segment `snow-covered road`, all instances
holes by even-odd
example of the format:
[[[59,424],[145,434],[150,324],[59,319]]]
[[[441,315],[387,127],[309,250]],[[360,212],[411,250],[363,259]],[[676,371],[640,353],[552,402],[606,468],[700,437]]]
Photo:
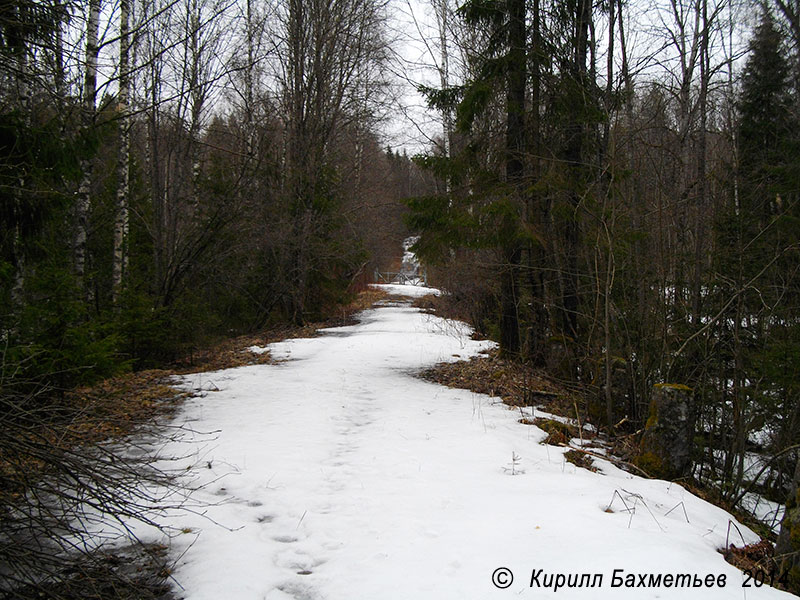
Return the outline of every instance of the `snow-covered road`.
[[[724,545],[729,515],[668,482],[643,480],[600,462],[601,473],[593,473],[564,462],[563,449],[541,445],[541,430],[518,423],[519,413],[487,397],[418,380],[413,373],[436,362],[468,358],[490,344],[470,340],[466,326],[423,314],[407,305],[392,303],[363,313],[359,325],[328,330],[322,337],[281,342],[268,347],[280,364],[252,366],[186,377],[187,387],[209,391],[188,401],[180,416],[198,431],[219,430],[214,440],[201,439],[193,469],[196,483],[205,485],[194,498],[210,505],[199,515],[175,515],[172,525],[185,532],[172,540],[173,551],[183,553],[174,576],[184,586],[183,597],[193,600],[453,600],[493,598],[793,598],[770,588],[742,588],[743,576],[715,550]],[[667,574],[703,578],[702,588],[666,586]],[[648,587],[613,587],[631,573],[643,577]],[[615,494],[615,490],[638,508],[631,517]],[[714,586],[705,587],[706,575],[713,575]],[[186,454],[186,441],[174,453]],[[603,511],[615,497],[612,512]]]

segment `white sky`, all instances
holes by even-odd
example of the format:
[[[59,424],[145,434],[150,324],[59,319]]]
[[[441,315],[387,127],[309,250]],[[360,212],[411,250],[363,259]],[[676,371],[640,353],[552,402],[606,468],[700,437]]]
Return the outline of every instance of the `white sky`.
[[[402,76],[405,81],[405,92],[402,98],[404,106],[386,127],[390,145],[403,146],[412,154],[430,147],[432,137],[442,135],[441,117],[433,111],[428,110],[421,95],[414,90],[417,83],[439,86],[439,77],[433,63],[440,60],[440,47],[436,22],[430,0],[391,0],[393,27],[397,30],[399,54],[402,58]],[[670,0],[632,0],[625,3],[624,24],[629,65],[639,81],[652,80],[667,82],[672,73],[680,72],[674,47],[669,45],[670,30],[676,30]],[[711,37],[712,68],[718,68],[716,79],[720,86],[727,80],[727,68],[724,64],[730,54],[730,40],[733,38],[734,74],[741,69],[750,29],[758,22],[758,11],[750,0],[709,0],[709,15],[718,7],[717,27]],[[607,16],[596,13],[595,19],[598,53],[596,60],[599,78],[602,82],[605,76],[608,28]],[[615,33],[615,77],[620,77],[621,59],[618,29]],[[451,58],[451,81],[458,70],[452,66],[458,54],[451,35],[448,45],[454,44],[449,51]],[[677,0],[677,4],[692,4],[695,0]],[[688,19],[687,24],[691,28],[692,22]],[[454,7],[458,3],[450,0]],[[691,5],[686,10],[691,12]]]
[[[387,107],[383,125],[384,144],[413,154],[430,148],[433,139],[442,133],[441,116],[426,108],[424,97],[415,90],[419,83],[438,87],[440,78],[433,64],[441,58],[438,31],[430,0],[388,0],[389,32],[396,59],[390,67],[394,98]],[[669,49],[657,51],[665,42],[669,27],[674,28],[669,0],[630,0],[626,5],[625,23],[629,62],[640,74],[639,80],[646,79],[668,80],[667,74],[679,71],[674,60],[674,52]],[[728,20],[733,19],[734,54],[740,53],[745,46],[749,30],[757,19],[756,12],[748,0],[709,0],[710,4],[720,3],[721,11],[719,21],[722,26],[713,36],[712,49],[715,63],[723,63],[729,36]],[[101,54],[100,94],[114,90],[113,75],[117,52],[116,41],[105,45]],[[116,34],[117,0],[104,0],[104,21],[101,27],[101,40],[112,41]],[[598,39],[597,69],[600,79],[605,74],[607,27],[604,16],[596,15],[596,35]],[[75,66],[82,58],[83,46],[82,31],[84,27],[82,16],[78,14],[73,22],[71,62]],[[451,81],[457,83],[458,52],[452,31],[448,42],[451,59]],[[240,11],[235,5],[238,0],[228,0],[223,19],[229,15],[232,23]],[[222,80],[214,99],[217,103],[223,96],[219,94],[230,83]],[[617,46],[614,71],[619,74],[621,61]],[[726,68],[718,76],[719,81],[727,80]],[[272,3],[258,5],[268,9]],[[696,0],[681,0],[687,4]],[[454,7],[457,0],[449,0]]]

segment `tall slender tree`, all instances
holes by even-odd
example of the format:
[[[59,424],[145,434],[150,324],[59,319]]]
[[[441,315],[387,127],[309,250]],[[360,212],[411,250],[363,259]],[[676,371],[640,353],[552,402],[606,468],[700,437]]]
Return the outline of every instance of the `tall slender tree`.
[[[86,43],[85,50],[83,92],[82,123],[83,133],[89,143],[94,125],[96,113],[97,75],[99,49],[98,40],[101,0],[89,0],[87,9],[86,22]],[[87,156],[81,160],[82,177],[78,189],[75,206],[76,222],[74,244],[74,266],[76,274],[82,278],[85,273],[87,253],[88,225],[88,219],[91,202],[92,168],[92,161],[87,150]]]
[[[129,225],[130,163],[130,132],[131,120],[129,115],[130,81],[130,0],[120,0],[119,33],[119,72],[117,104],[119,113],[118,125],[119,131],[119,149],[117,167],[117,186],[112,267],[112,296],[114,303],[118,301],[123,285],[127,260],[127,237]]]

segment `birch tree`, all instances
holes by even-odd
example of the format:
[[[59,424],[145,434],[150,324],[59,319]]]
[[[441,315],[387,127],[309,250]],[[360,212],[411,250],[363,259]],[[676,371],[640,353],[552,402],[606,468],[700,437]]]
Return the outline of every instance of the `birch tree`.
[[[86,19],[86,39],[84,69],[82,119],[83,134],[88,138],[94,125],[96,106],[98,47],[98,36],[101,4],[101,0],[88,0]],[[87,247],[88,221],[91,199],[92,169],[92,160],[87,156],[81,160],[81,169],[82,175],[76,196],[75,211],[76,219],[74,245],[74,266],[76,274],[82,278],[85,273]]]
[[[119,151],[117,169],[116,215],[114,229],[112,272],[112,302],[117,303],[122,288],[127,262],[127,244],[129,200],[130,154],[130,132],[131,120],[129,114],[130,80],[130,40],[129,36],[130,20],[130,0],[120,0],[119,33],[119,88],[117,100],[119,115]]]

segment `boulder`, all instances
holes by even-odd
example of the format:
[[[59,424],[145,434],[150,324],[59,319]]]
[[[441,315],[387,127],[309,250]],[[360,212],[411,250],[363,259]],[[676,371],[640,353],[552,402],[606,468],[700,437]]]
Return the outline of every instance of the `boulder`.
[[[670,384],[662,383],[655,386],[650,404],[649,415],[642,440],[641,453],[635,461],[638,466],[654,476],[670,479],[683,478],[690,473],[692,462],[692,451],[694,427],[691,408],[692,389],[682,384]]]

